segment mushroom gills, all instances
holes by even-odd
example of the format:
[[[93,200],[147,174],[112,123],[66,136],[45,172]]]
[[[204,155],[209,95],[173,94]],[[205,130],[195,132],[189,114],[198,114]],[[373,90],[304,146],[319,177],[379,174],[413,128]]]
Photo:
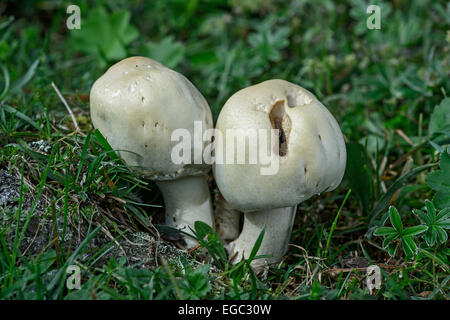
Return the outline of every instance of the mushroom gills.
[[[291,129],[291,121],[290,117],[286,114],[285,109],[285,100],[279,100],[273,105],[271,110],[269,114],[269,118],[271,123],[272,128],[279,130],[279,156],[286,156],[288,151],[288,142],[289,136]]]

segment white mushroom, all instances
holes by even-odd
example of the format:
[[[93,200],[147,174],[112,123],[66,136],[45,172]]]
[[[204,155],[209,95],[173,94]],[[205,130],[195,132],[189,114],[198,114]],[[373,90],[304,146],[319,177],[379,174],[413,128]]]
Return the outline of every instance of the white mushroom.
[[[194,228],[194,221],[202,221],[212,226],[213,222],[211,200],[206,178],[206,173],[210,170],[210,166],[203,163],[194,164],[194,162],[177,164],[171,158],[172,149],[176,142],[171,141],[171,134],[176,129],[186,129],[193,138],[194,121],[200,121],[204,130],[212,128],[212,115],[207,102],[191,82],[182,75],[149,58],[141,57],[130,57],[119,62],[108,69],[106,73],[95,82],[91,90],[90,97],[91,116],[94,127],[99,130],[128,166],[145,177],[156,182],[163,196],[166,208],[166,224],[190,233],[189,227]],[[188,247],[193,246],[195,242],[186,238]],[[191,154],[193,158],[195,144],[191,142]]]
[[[325,106],[310,92],[297,85],[281,80],[270,80],[241,90],[233,95],[225,104],[218,118],[216,129],[221,132],[224,138],[222,147],[218,149],[226,160],[226,151],[237,151],[235,142],[234,148],[228,148],[227,130],[232,132],[241,129],[252,129],[268,131],[278,129],[278,145],[276,157],[279,161],[278,172],[263,176],[261,169],[267,167],[259,158],[257,164],[252,164],[248,161],[244,164],[216,163],[213,167],[214,175],[219,189],[232,208],[245,213],[243,229],[239,237],[228,246],[229,254],[236,257],[235,262],[248,257],[264,225],[266,226],[265,235],[257,255],[270,255],[270,258],[254,260],[252,266],[256,268],[279,261],[286,252],[295,216],[297,204],[321,192],[334,190],[340,183],[344,174],[346,162],[346,152],[344,139],[337,122]],[[245,159],[249,159],[249,146],[245,147]],[[261,147],[270,150],[271,146],[267,144]]]

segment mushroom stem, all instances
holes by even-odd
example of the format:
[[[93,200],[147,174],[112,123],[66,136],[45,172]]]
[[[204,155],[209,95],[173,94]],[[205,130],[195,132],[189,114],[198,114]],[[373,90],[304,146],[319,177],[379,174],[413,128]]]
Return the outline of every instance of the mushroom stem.
[[[223,197],[219,190],[216,195],[214,216],[215,220],[215,225],[216,231],[224,243],[234,240],[239,236],[240,221],[242,214],[240,211],[233,209],[227,201]]]
[[[236,256],[233,263],[237,263],[243,258],[248,258],[256,241],[265,225],[266,225],[265,234],[257,255],[269,255],[270,257],[253,260],[251,266],[257,270],[266,265],[280,261],[282,256],[286,253],[291,234],[297,206],[267,210],[263,210],[244,213],[244,220],[243,229],[239,237],[228,246],[230,257]]]
[[[165,213],[166,224],[188,233],[192,233],[189,228],[194,229],[194,222],[201,221],[213,227],[213,213],[211,200],[208,185],[205,176],[197,175],[199,176],[190,176],[168,181],[157,181],[156,183],[162,194],[166,208]],[[197,243],[194,239],[184,236],[184,239],[188,248],[194,247]]]

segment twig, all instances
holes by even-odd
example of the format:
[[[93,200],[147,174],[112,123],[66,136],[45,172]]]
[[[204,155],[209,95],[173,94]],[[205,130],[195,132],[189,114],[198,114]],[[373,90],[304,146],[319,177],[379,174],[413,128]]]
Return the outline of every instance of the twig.
[[[334,268],[323,271],[324,274],[329,274],[332,276],[338,275],[341,272],[346,273],[350,272],[354,270],[361,271],[368,271],[366,270],[370,267],[350,267],[348,268]],[[389,270],[397,268],[397,266],[388,265],[384,264],[378,264],[377,266],[381,268],[387,270],[385,269]]]
[[[98,223],[99,222],[95,222],[93,223],[97,226],[101,226],[101,231],[116,244],[124,256],[127,257],[127,255],[125,251],[121,245],[118,241],[119,240],[115,239],[109,231]]]
[[[414,146],[414,144],[410,139],[401,129],[398,129],[394,131],[403,138],[406,142],[412,146]]]
[[[67,102],[63,96],[54,82],[51,82],[51,84],[61,101],[64,105],[69,113],[72,119],[72,121],[74,125],[77,132],[82,133],[79,127],[75,117]]]
[[[425,140],[414,147],[409,151],[402,156],[396,161],[392,164],[389,165],[390,170],[391,169],[395,167],[404,161],[412,154],[419,149],[426,145],[429,141],[430,140]]]
[[[31,247],[35,241],[39,232],[41,228],[41,223],[39,223],[34,236],[33,237],[30,243],[27,247],[23,252],[22,255],[25,256],[25,255]]]
[[[193,247],[187,250],[188,253],[190,254],[199,248],[200,248],[201,244],[199,243],[197,244]],[[202,239],[205,241],[207,240],[210,234],[206,234],[204,238]]]

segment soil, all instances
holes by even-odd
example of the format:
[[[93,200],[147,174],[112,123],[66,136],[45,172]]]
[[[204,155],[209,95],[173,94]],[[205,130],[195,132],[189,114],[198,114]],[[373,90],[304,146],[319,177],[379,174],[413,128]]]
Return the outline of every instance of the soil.
[[[15,176],[4,169],[0,169],[0,231],[6,227],[7,232],[5,237],[10,251],[15,238],[17,215],[20,211],[20,233],[27,219],[30,219],[19,247],[20,252],[27,257],[34,257],[48,249],[69,252],[73,252],[97,225],[91,225],[84,219],[75,219],[67,216],[66,227],[64,229],[64,217],[60,216],[56,220],[56,229],[49,206],[45,204],[42,196],[38,201],[34,210],[32,211],[34,192],[23,192],[23,196],[21,210],[19,210],[20,196],[20,177]],[[80,263],[86,262],[96,254],[102,248],[106,248],[106,253],[96,261],[94,265],[102,265],[112,258],[118,259],[122,256],[126,256],[126,265],[141,268],[150,268],[160,265],[163,258],[168,261],[177,261],[180,256],[188,257],[187,251],[178,249],[169,243],[160,240],[145,232],[133,232],[129,231],[122,237],[114,241],[110,232],[105,229],[99,231],[87,245],[84,253],[77,258]],[[59,241],[54,241],[56,234]]]

